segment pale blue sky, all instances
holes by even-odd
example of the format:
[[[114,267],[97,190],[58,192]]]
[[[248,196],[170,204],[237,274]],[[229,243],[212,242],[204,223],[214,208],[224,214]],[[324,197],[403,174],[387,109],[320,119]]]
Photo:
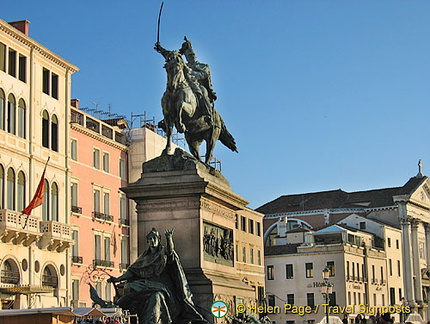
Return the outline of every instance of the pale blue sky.
[[[234,191],[251,201],[250,206],[257,207],[281,195],[341,188],[350,191],[403,185],[417,170],[418,159],[422,159],[425,173],[430,169],[429,139],[430,77],[430,1],[364,0],[357,1],[293,0],[252,1],[248,0],[178,1],[166,0],[161,23],[161,44],[168,49],[179,49],[185,34],[192,41],[198,60],[211,66],[213,86],[218,95],[216,106],[237,142],[240,154],[232,153],[219,142],[214,155],[221,160],[223,173],[229,180]],[[93,102],[97,102],[100,108],[127,115],[146,112],[158,120],[162,119],[160,100],[166,84],[163,58],[153,50],[160,1],[100,1],[41,1],[27,0],[4,3],[2,7],[0,18],[7,21],[30,19],[30,36],[80,68],[73,78],[73,97],[81,99],[81,106],[94,107]]]

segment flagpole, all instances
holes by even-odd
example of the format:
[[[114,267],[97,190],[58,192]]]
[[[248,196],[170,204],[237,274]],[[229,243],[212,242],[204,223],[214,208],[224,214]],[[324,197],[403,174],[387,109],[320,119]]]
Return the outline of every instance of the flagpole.
[[[42,176],[44,179],[44,175],[46,171],[48,163],[50,159],[50,156],[48,156],[48,158],[44,166],[44,170],[43,171]],[[27,225],[30,214],[31,213],[27,214],[26,213],[26,217],[23,227],[23,229],[25,229]],[[24,215],[24,214],[21,210],[21,216]],[[33,201],[35,197],[33,197],[32,202],[31,200],[30,205]],[[37,190],[36,189],[36,193],[35,195],[37,194]],[[38,188],[40,186],[40,182],[39,184]],[[42,181],[42,178],[41,179]]]

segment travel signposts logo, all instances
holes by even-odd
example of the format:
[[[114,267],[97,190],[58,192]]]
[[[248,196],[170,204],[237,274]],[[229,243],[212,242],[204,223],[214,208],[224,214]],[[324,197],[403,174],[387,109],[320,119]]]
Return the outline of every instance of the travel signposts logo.
[[[227,315],[228,311],[228,307],[227,304],[222,301],[217,301],[213,303],[211,307],[211,312],[214,317],[218,318],[222,318]]]

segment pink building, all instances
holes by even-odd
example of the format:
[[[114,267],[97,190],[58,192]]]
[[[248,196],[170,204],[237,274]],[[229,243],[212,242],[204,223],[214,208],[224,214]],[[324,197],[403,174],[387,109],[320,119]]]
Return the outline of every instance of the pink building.
[[[78,106],[78,100],[72,100],[70,133],[71,215],[72,234],[75,244],[72,249],[72,266],[71,273],[72,285],[71,298],[73,307],[83,307],[92,305],[89,292],[89,283],[94,286],[103,300],[112,301],[114,296],[112,285],[106,281],[110,275],[117,277],[126,269],[129,263],[129,222],[126,196],[118,189],[127,185],[127,147],[125,143],[125,137],[121,132],[121,128],[127,127],[125,120],[121,119],[102,121],[80,110]]]

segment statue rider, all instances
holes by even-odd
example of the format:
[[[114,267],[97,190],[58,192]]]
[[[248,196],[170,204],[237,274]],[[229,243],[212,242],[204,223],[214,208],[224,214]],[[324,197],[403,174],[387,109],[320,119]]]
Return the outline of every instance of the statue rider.
[[[214,102],[217,98],[217,96],[213,89],[211,79],[210,68],[208,64],[202,63],[196,60],[196,55],[192,47],[192,44],[185,35],[184,41],[179,52],[185,56],[187,60],[187,66],[191,69],[191,73],[194,77],[199,83],[206,91],[203,91],[205,97],[203,106],[205,106],[207,111],[211,119],[213,117],[212,112],[214,108]],[[206,107],[208,102],[210,103],[210,107]]]
[[[217,98],[216,94],[213,90],[210,75],[210,70],[209,65],[198,62],[190,41],[185,37],[185,41],[178,53],[185,55],[188,62],[185,71],[184,71],[188,82],[194,93],[196,95],[206,123],[211,127],[214,113],[214,102]],[[174,52],[163,48],[158,41],[153,48],[161,54],[167,61],[171,52]]]

